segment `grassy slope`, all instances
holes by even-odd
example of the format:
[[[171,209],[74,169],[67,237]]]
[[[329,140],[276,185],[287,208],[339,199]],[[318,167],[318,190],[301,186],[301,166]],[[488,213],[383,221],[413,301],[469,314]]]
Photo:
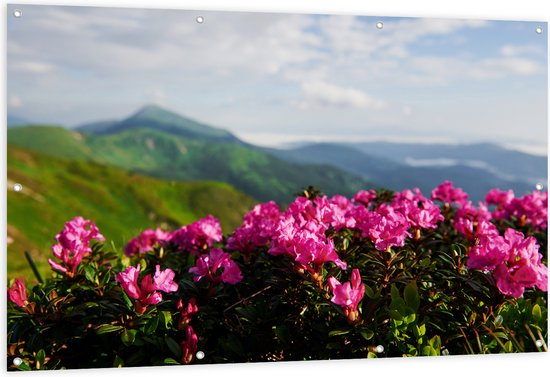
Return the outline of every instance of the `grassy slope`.
[[[20,182],[24,188],[21,193],[8,191],[8,277],[24,275],[32,277],[23,254],[24,249],[30,250],[43,273],[48,272],[47,260],[54,237],[63,227],[64,222],[78,215],[94,220],[108,241],[112,240],[117,248],[121,248],[125,242],[145,228],[162,225],[173,228],[186,224],[210,213],[220,218],[225,234],[240,224],[243,214],[253,206],[254,200],[227,184],[218,182],[174,182],[141,176],[116,168],[83,161],[59,159],[9,145],[8,150],[8,184],[11,188],[14,182]]]
[[[295,193],[310,185],[316,186],[328,195],[339,194],[350,195],[367,186],[366,181],[337,168],[326,165],[298,165],[284,161],[256,148],[236,143],[214,143],[206,141],[189,139],[149,128],[138,128],[107,135],[87,135],[82,138],[80,134],[59,128],[51,131],[66,135],[59,135],[58,139],[67,143],[67,149],[75,150],[77,158],[89,158],[96,161],[153,176],[182,180],[213,180],[227,182],[260,201],[273,200],[283,203],[288,203]],[[29,141],[29,135],[20,136],[20,128],[8,131],[8,142],[55,156],[64,153],[62,145],[44,143],[40,144]],[[30,130],[34,133],[47,133],[49,130]]]

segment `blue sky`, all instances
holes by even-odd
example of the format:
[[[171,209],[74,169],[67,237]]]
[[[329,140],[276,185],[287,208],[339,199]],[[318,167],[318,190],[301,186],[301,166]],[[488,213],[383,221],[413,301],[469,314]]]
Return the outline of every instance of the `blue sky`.
[[[91,121],[126,117],[145,104],[154,103],[206,123],[230,130],[246,140],[262,144],[271,144],[299,140],[391,140],[471,142],[492,141],[546,150],[547,130],[547,24],[533,22],[429,19],[183,11],[41,6],[22,5],[23,18],[12,17],[13,6],[8,7],[8,114],[34,121],[72,126]],[[199,14],[205,17],[202,25],[194,21]],[[381,31],[374,26],[379,20],[385,24]],[[541,35],[534,31],[539,24],[544,29]]]

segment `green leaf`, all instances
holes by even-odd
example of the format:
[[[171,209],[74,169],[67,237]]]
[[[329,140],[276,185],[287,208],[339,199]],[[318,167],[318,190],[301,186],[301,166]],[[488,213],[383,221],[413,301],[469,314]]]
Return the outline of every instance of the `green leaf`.
[[[394,285],[396,284],[392,284],[391,289],[391,294],[392,302],[395,301],[399,300],[401,298],[400,295],[398,288]]]
[[[182,355],[182,351],[181,348],[177,342],[172,338],[168,336],[165,337],[165,342],[169,349],[174,355],[177,359],[181,359]]]
[[[511,341],[509,341],[505,343],[503,348],[506,353],[512,353],[513,351],[513,345]]]
[[[147,335],[149,335],[153,334],[156,330],[158,326],[159,321],[159,317],[157,316],[152,318],[146,323],[146,324],[143,329],[144,333]]]
[[[42,349],[41,349],[37,352],[35,360],[36,362],[36,369],[41,369],[44,367],[45,361],[45,351]]]
[[[28,361],[24,360],[23,361],[17,368],[18,370],[25,371],[31,371],[32,369],[29,364]]]
[[[117,355],[116,355],[113,363],[113,367],[120,368],[124,367],[124,361]]]
[[[436,350],[431,346],[425,346],[422,351],[422,354],[425,356],[438,356],[438,354]]]
[[[399,312],[398,310],[392,309],[394,310],[389,310],[389,314],[391,318],[395,320],[400,321],[404,318],[403,317]]]
[[[415,326],[413,327],[413,331],[415,335],[416,338],[420,338],[425,335],[426,332],[426,328],[425,324],[420,325],[422,326]]]
[[[98,334],[99,335],[118,331],[124,328],[123,326],[114,325],[104,324],[105,325],[100,325],[95,328],[96,334]]]
[[[182,363],[180,363],[174,359],[172,358],[167,358],[165,359],[164,360],[164,364],[169,365],[179,365]]]
[[[405,288],[404,293],[404,297],[406,304],[416,312],[418,311],[419,306],[420,302],[420,298],[418,293],[418,289],[417,285],[415,281],[411,281]]]
[[[409,324],[414,323],[416,319],[416,315],[414,314],[410,314],[408,315],[403,317],[403,320],[405,324]]]
[[[96,271],[91,265],[87,265],[84,269],[86,279],[90,282],[93,283],[97,282],[96,281]]]
[[[121,341],[122,341],[124,345],[129,346],[133,344],[135,342],[136,338],[137,330],[133,329],[129,330],[125,330],[121,335]]]
[[[377,357],[376,353],[372,352],[369,351],[367,355],[367,358],[377,358]]]
[[[359,330],[360,335],[366,340],[369,340],[373,338],[374,334],[374,332],[370,330],[366,329],[361,329],[363,330]]]
[[[439,355],[439,351],[441,347],[441,340],[439,336],[437,335],[436,335],[429,340],[429,344],[436,350],[438,355]]]
[[[129,297],[123,289],[122,291],[122,297],[124,301],[126,304],[127,308],[133,308],[134,304],[133,303]]]
[[[534,319],[536,322],[540,322],[542,317],[541,309],[539,305],[537,304],[536,303],[533,307],[532,311],[532,315]]]
[[[160,313],[160,317],[162,321],[162,323],[166,329],[169,329],[173,322],[172,316],[170,312],[168,311],[161,311]]]
[[[350,329],[339,329],[331,331],[328,333],[329,337],[337,336],[342,335],[348,334],[350,331]]]
[[[368,286],[365,283],[365,293],[369,298],[373,299],[377,298],[377,296],[373,290]]]

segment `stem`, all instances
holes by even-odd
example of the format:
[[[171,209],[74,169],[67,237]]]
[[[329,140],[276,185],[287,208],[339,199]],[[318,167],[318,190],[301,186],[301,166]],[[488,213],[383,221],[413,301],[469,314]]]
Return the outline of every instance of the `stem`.
[[[258,295],[271,288],[273,286],[269,285],[256,292],[253,294],[238,301],[225,309],[224,308],[224,313],[228,311],[241,303]]]
[[[526,322],[524,325],[524,326],[527,330],[529,334],[530,337],[535,345],[536,348],[538,352],[541,352],[541,350],[540,348],[536,346],[536,339],[529,326]]]
[[[44,282],[39,272],[29,251],[25,250],[24,253],[29,264],[33,272],[40,284],[44,284],[42,283]]]

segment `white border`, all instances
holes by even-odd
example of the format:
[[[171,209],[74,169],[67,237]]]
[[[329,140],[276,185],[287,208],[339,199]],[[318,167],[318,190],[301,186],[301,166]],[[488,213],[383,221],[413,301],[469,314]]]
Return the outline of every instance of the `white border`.
[[[501,20],[550,21],[550,3],[543,0],[503,0],[496,2],[473,0],[449,1],[425,0],[381,0],[377,2],[361,0],[263,0],[185,0],[105,0],[25,1],[9,1],[18,4],[37,4],[184,9],[297,13],[323,13],[380,16],[459,18]],[[519,376],[527,374],[545,374],[550,368],[550,353],[538,354],[477,356],[378,360],[363,360],[320,362],[294,362],[267,364],[250,364],[149,368],[137,368],[122,370],[100,370],[106,376],[149,376],[160,372],[167,376],[205,376],[209,375],[230,376],[247,376],[293,374],[307,374],[311,376],[363,376],[416,376],[435,375],[456,376],[488,374],[502,376]],[[6,231],[6,153],[5,127],[6,111],[6,7],[7,1],[0,0],[2,5],[2,24],[0,42],[3,54],[0,60],[2,65],[1,75],[4,87],[0,95],[0,124],[2,128],[0,136],[2,176],[0,180],[2,217],[0,221],[0,242],[3,262],[5,259]],[[6,350],[5,338],[6,330],[6,292],[3,288],[0,300],[0,340],[2,352]],[[39,374],[46,376],[93,376],[98,370],[78,370],[61,372],[47,372]],[[0,355],[0,371],[7,374],[5,358]],[[6,281],[5,266],[0,273],[0,281]]]

